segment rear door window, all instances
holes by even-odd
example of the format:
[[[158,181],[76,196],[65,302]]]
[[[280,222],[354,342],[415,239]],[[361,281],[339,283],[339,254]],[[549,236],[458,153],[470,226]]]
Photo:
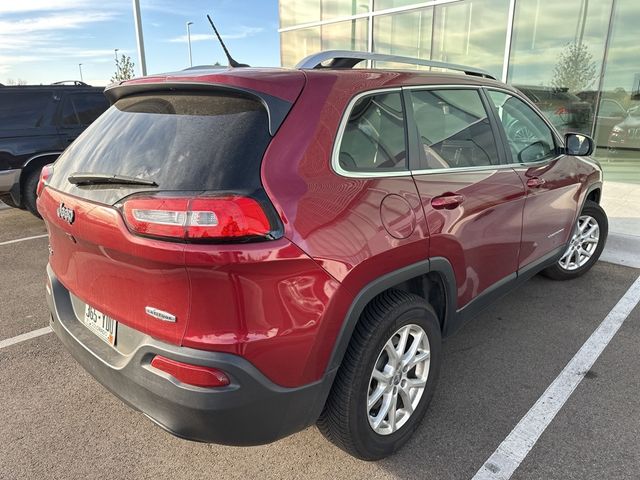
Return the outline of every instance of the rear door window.
[[[392,172],[408,170],[404,111],[400,92],[393,92],[366,96],[358,100],[352,107],[341,139],[339,151],[339,165],[346,172]]]
[[[64,100],[62,109],[61,126],[85,126],[89,125],[99,117],[110,105],[103,93],[97,93],[95,94],[75,94],[67,95]]]
[[[53,94],[49,92],[15,92],[8,91],[0,93],[0,129],[9,129],[36,128],[42,126],[50,104],[53,100]]]
[[[437,89],[435,90],[411,91],[413,114],[419,136],[420,169],[466,168],[496,165],[500,163],[496,142],[487,113],[477,89]]]
[[[269,143],[268,114],[260,102],[243,96],[218,93],[162,94],[131,95],[120,100],[87,128],[57,161],[51,183],[54,188],[79,194],[102,186],[75,188],[66,180],[71,173],[82,172],[130,176],[156,182],[159,190],[252,190],[260,187],[260,165],[264,151]]]

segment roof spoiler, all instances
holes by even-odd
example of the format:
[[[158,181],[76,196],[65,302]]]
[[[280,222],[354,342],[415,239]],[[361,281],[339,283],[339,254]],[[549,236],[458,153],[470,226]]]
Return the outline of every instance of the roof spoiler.
[[[224,84],[189,82],[149,82],[151,83],[113,84],[105,89],[104,94],[112,105],[121,98],[133,95],[151,93],[184,92],[213,92],[218,91],[250,97],[261,102],[267,111],[269,120],[269,133],[273,137],[289,112],[293,104],[286,100],[258,91],[246,88],[242,88]]]

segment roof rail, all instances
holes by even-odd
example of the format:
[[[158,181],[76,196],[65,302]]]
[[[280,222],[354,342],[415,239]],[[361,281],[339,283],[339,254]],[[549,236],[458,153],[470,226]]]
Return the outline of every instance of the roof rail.
[[[495,77],[485,70],[467,66],[417,58],[385,54],[343,50],[329,50],[310,55],[299,62],[295,67],[299,69],[342,68],[350,69],[363,61],[368,60],[390,62],[439,68],[464,72],[464,74],[483,77],[495,80]],[[331,60],[331,62],[324,65],[322,64]]]
[[[89,86],[88,84],[82,81],[78,80],[61,80],[63,81],[53,82],[52,85],[65,85],[84,86]]]

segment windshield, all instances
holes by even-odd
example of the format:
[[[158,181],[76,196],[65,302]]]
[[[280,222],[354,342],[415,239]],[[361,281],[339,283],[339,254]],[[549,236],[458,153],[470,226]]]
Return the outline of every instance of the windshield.
[[[65,152],[56,163],[51,187],[79,194],[75,189],[99,189],[105,186],[74,186],[68,180],[69,176],[77,172],[127,176],[155,182],[158,190],[254,190],[260,187],[260,162],[271,137],[268,131],[268,115],[261,103],[255,100],[231,94],[186,94],[173,93],[138,95],[121,99],[88,128]]]

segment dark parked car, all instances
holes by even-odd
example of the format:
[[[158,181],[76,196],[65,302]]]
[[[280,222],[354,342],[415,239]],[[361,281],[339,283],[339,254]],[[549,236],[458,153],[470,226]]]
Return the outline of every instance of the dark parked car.
[[[41,86],[0,86],[0,199],[11,206],[27,209],[34,214],[39,216],[36,207],[36,187],[42,167],[55,161],[65,148],[91,123],[108,108],[108,102],[103,93],[104,87],[93,87],[75,81],[72,85],[60,84]]]
[[[635,107],[630,109],[626,118],[612,128],[608,144],[611,151],[624,150],[640,150],[640,107]]]
[[[389,455],[406,442],[421,421],[433,394],[442,358],[441,341],[494,300],[540,271],[554,279],[572,279],[588,271],[598,259],[607,237],[607,217],[599,205],[603,172],[592,158],[592,139],[578,134],[560,135],[524,95],[475,68],[451,66],[464,74],[350,68],[365,60],[441,64],[377,54],[337,51],[310,56],[295,69],[255,69],[201,70],[147,77],[107,88],[106,93],[113,105],[50,167],[43,169],[37,204],[49,231],[50,251],[46,289],[53,330],[81,365],[111,391],[174,435],[194,440],[239,445],[268,443],[316,423],[327,438],[357,458],[376,459]]]
[[[604,98],[600,101],[600,105],[596,122],[595,140],[598,147],[610,147],[609,143],[611,134],[616,126],[627,117],[628,113],[619,102],[613,99]]]

